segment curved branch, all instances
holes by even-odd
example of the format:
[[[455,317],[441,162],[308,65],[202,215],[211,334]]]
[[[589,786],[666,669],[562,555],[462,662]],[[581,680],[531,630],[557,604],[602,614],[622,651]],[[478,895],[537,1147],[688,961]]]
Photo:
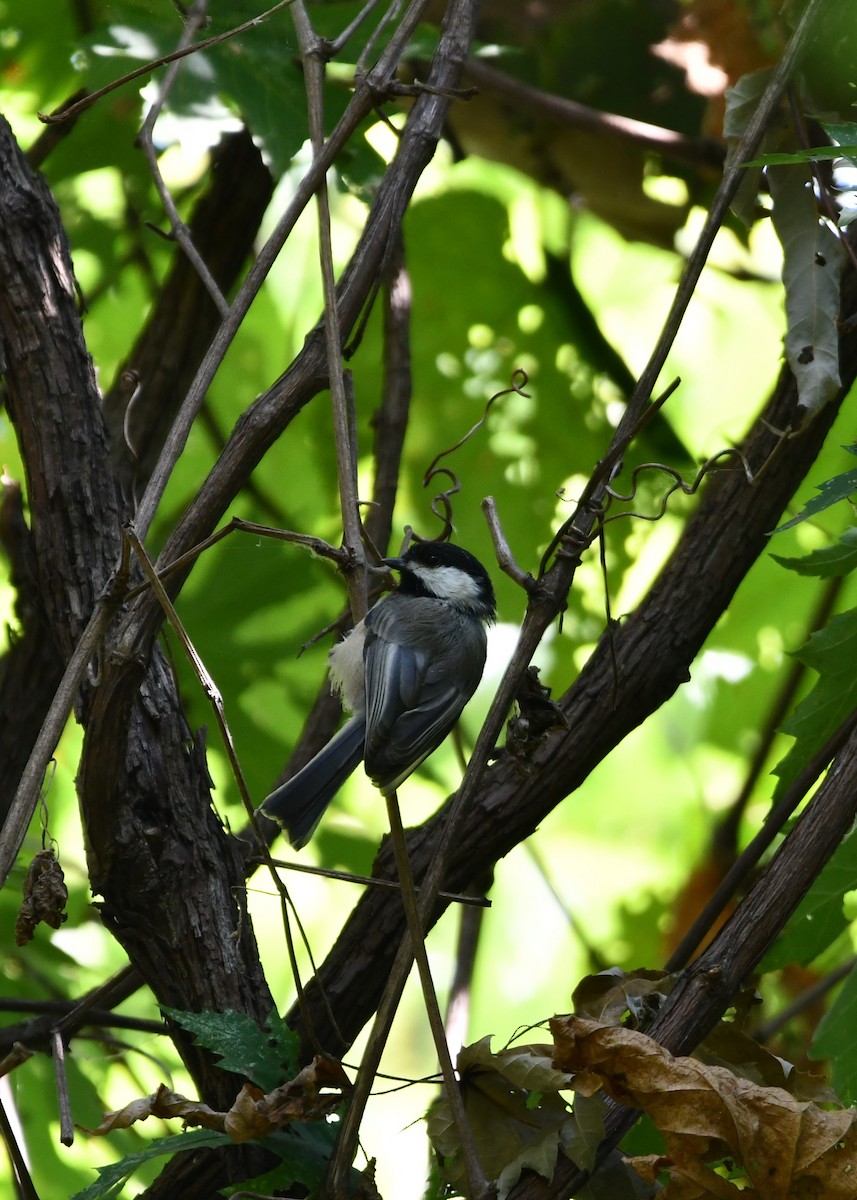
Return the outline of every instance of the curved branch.
[[[811,465],[837,412],[833,404],[800,436],[782,443],[758,488],[748,484],[743,471],[727,472],[709,480],[697,511],[653,587],[638,609],[611,634],[620,676],[614,682],[614,661],[606,634],[574,684],[560,702],[569,730],[553,735],[533,755],[524,776],[507,755],[490,767],[467,807],[442,886],[460,891],[530,834],[559,803],[572,793],[623,738],[659,708],[688,677],[692,661],[766,543],[797,486]],[[350,1044],[375,1009],[404,929],[401,908],[367,892],[353,911],[317,977],[305,990],[317,1031],[337,1053],[345,1049],[321,1002],[322,991],[328,996],[339,1030]],[[782,429],[795,414],[797,401],[793,378],[784,370],[775,393],[742,449],[756,470],[769,459],[778,441],[769,426]],[[409,833],[409,852],[418,884],[423,879],[441,826],[448,818],[450,802],[430,821]],[[840,400],[857,376],[857,349],[852,338],[842,348],[843,389]],[[384,847],[375,865],[375,874],[393,878],[394,870],[389,846]],[[857,304],[857,285],[849,280],[848,309]],[[444,910],[438,904],[434,919]]]

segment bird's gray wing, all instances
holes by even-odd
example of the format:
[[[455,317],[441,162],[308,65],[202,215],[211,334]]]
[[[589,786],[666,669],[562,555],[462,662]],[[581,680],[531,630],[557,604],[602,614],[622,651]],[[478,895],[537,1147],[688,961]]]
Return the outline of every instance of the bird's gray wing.
[[[366,729],[365,758],[366,772],[381,789],[397,786],[442,741],[457,720],[473,689],[462,690],[454,656],[444,652],[444,634],[438,627],[436,602],[408,599],[406,630],[402,628],[400,607],[390,598],[369,612],[364,653],[366,697]]]

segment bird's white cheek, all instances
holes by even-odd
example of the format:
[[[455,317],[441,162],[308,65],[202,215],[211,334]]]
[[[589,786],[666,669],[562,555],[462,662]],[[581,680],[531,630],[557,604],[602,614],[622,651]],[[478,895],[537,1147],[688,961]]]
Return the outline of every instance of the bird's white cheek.
[[[365,639],[365,628],[361,624],[331,650],[329,657],[329,671],[331,687],[338,695],[346,711],[358,711],[364,708],[364,676],[363,647]]]

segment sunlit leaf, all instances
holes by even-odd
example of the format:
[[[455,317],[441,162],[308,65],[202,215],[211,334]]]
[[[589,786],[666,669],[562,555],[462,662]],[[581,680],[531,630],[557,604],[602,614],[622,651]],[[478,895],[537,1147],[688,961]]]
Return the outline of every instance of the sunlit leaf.
[[[857,527],[852,526],[845,530],[836,544],[818,549],[805,556],[799,557],[791,557],[772,555],[773,559],[781,565],[802,575],[826,578],[845,576],[857,567]]]

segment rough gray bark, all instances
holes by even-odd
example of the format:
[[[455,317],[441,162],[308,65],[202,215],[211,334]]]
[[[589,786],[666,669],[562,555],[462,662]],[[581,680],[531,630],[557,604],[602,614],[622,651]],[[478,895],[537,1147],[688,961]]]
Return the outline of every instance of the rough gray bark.
[[[235,1008],[261,1019],[272,1007],[243,901],[241,859],[211,810],[204,755],[186,724],[171,673],[157,648],[147,664],[134,662],[125,738],[108,747],[115,771],[107,788],[84,767],[79,784],[93,890],[102,897],[101,915],[162,1003],[193,1010]],[[69,657],[99,594],[119,558],[122,515],[103,410],[77,312],[72,268],[58,211],[43,180],[31,173],[5,121],[0,122],[0,325],[8,409],[25,463],[35,585],[61,661]],[[184,1036],[176,1039],[203,1095],[213,1104],[233,1097],[235,1084]],[[104,699],[90,683],[83,689],[76,711],[85,728]],[[108,659],[116,650],[110,643],[103,650]]]

